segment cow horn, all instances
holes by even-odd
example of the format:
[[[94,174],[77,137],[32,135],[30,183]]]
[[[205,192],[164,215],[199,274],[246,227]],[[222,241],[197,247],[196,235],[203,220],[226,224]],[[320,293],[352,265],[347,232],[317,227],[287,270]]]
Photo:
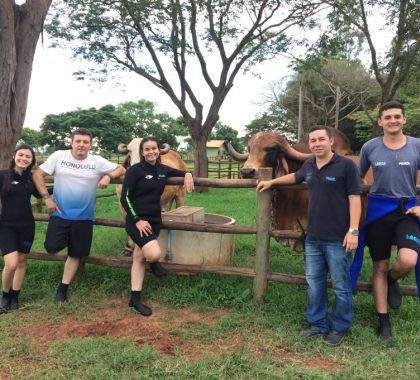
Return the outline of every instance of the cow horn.
[[[169,144],[165,143],[164,143],[162,148],[160,150],[160,154],[164,155],[165,154],[169,152],[170,148]]]
[[[126,144],[122,144],[122,143],[118,145],[118,152],[121,153],[125,154],[128,153],[127,145]]]
[[[293,159],[297,161],[301,161],[302,162],[311,157],[313,157],[314,156],[310,153],[303,153],[298,151],[291,146],[289,145],[285,147],[285,152],[288,157]]]
[[[248,159],[249,153],[238,153],[229,142],[225,142],[226,147],[228,152],[231,157],[237,161],[244,161]]]

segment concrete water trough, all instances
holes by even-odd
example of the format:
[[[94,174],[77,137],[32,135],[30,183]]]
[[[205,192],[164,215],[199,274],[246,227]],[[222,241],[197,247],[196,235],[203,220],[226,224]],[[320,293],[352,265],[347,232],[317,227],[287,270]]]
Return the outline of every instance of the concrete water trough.
[[[179,264],[202,265],[229,265],[234,251],[235,239],[233,234],[214,233],[190,231],[168,230],[162,230],[158,239],[162,252],[162,257],[161,261]],[[176,221],[188,223],[197,223],[230,225],[235,224],[235,220],[227,216],[209,213],[204,213],[204,208],[190,207],[184,206],[162,214],[163,220],[170,221]]]

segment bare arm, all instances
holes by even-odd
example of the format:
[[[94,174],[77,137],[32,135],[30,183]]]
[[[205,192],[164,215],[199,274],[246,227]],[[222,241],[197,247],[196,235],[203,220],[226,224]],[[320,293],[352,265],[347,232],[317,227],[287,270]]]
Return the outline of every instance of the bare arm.
[[[360,220],[361,212],[361,199],[360,195],[349,195],[349,204],[350,220],[349,229],[358,229]],[[358,244],[358,236],[353,235],[348,231],[343,242],[343,247],[345,247],[346,252],[350,252],[357,248]]]
[[[184,187],[186,188],[187,192],[192,192],[194,189],[194,182],[193,177],[191,173],[187,172],[184,177]]]
[[[45,172],[40,168],[37,168],[32,177],[35,185],[39,193],[44,200],[45,204],[48,209],[49,214],[50,213],[54,211],[57,211],[61,213],[61,211],[51,197],[45,184],[45,179],[43,178],[49,174]]]
[[[48,194],[48,191],[45,182],[44,177],[48,175],[48,173],[44,172],[42,169],[38,168],[36,170],[32,175],[34,183],[38,191],[41,196]]]
[[[261,192],[267,190],[273,186],[274,185],[280,185],[295,184],[296,182],[296,178],[295,173],[291,173],[284,176],[278,177],[274,179],[266,181],[260,181],[257,186],[256,189],[257,192]]]
[[[111,179],[115,179],[125,174],[125,168],[120,165],[119,165],[110,173],[108,173],[103,176],[98,183],[98,187],[101,188],[106,188],[109,184],[111,180]]]
[[[365,185],[367,184],[366,180],[365,176],[366,178],[366,173],[361,173],[360,171],[360,174],[361,184]]]

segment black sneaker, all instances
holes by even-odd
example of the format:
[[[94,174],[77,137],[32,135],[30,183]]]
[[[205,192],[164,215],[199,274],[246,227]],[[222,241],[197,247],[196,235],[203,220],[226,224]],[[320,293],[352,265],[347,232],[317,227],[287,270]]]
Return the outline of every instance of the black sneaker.
[[[5,313],[9,310],[10,304],[10,298],[2,296],[0,300],[0,314],[4,314]]]
[[[57,291],[55,298],[55,302],[57,305],[61,305],[67,302],[67,293],[65,293],[61,291]]]
[[[379,320],[379,324],[377,330],[377,335],[385,342],[388,347],[392,347],[393,346],[392,335],[391,325],[389,320],[380,321],[382,320],[380,318]]]
[[[388,304],[391,308],[396,309],[397,309],[401,306],[402,298],[400,287],[397,280],[395,280],[391,277],[390,272],[392,271],[388,271],[387,279],[388,287],[388,297],[387,295]]]
[[[140,301],[132,301],[131,299],[128,305],[128,306],[133,308],[135,311],[144,316],[148,316],[152,315],[152,309],[147,306]]]
[[[299,335],[304,338],[310,338],[321,335],[326,335],[315,327],[312,326],[308,328],[301,331]]]
[[[19,309],[19,303],[17,298],[13,297],[11,297],[9,306],[9,310],[15,310]]]
[[[341,333],[335,330],[330,330],[329,333],[324,336],[324,343],[329,346],[334,347],[339,346],[343,340],[346,334],[343,332],[341,332]]]
[[[152,272],[156,277],[160,278],[164,277],[167,273],[167,272],[161,265],[157,260],[156,262],[154,262],[150,263],[150,268]]]

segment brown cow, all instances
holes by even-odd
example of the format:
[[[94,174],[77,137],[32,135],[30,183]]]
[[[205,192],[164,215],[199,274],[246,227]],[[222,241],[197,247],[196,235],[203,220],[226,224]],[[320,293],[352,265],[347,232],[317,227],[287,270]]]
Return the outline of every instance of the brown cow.
[[[172,207],[174,200],[177,208],[183,206],[185,202],[185,189],[183,185],[167,185],[161,197],[161,206],[163,211],[169,211]],[[140,148],[141,138],[135,138],[127,145],[121,143],[118,147],[118,151],[128,155],[124,161],[123,166],[127,168],[141,161],[140,160],[139,146]],[[160,150],[161,154],[160,157],[162,163],[169,166],[177,169],[186,171],[187,167],[185,163],[181,158],[178,153],[169,149],[169,144],[163,144],[164,148]],[[131,255],[135,244],[128,237],[127,245],[121,255]],[[116,188],[118,199],[121,195],[122,185],[117,185]],[[120,204],[120,209],[125,219],[125,211]]]
[[[273,178],[297,171],[301,167],[304,160],[311,156],[308,145],[308,140],[307,136],[294,146],[290,146],[286,138],[278,132],[260,132],[251,137],[248,143],[248,153],[242,154],[237,153],[228,142],[227,147],[228,151],[233,158],[239,161],[245,161],[241,173],[243,178],[254,178],[259,167],[271,167],[273,170]],[[290,230],[298,232],[306,231],[307,223],[307,217],[308,195],[306,190],[278,189],[273,189],[272,210],[272,220],[273,228],[277,230]],[[351,154],[350,142],[346,136],[338,130],[331,128],[334,140],[333,150],[344,155]],[[303,242],[294,240],[280,241],[286,244],[295,250],[303,250]]]

